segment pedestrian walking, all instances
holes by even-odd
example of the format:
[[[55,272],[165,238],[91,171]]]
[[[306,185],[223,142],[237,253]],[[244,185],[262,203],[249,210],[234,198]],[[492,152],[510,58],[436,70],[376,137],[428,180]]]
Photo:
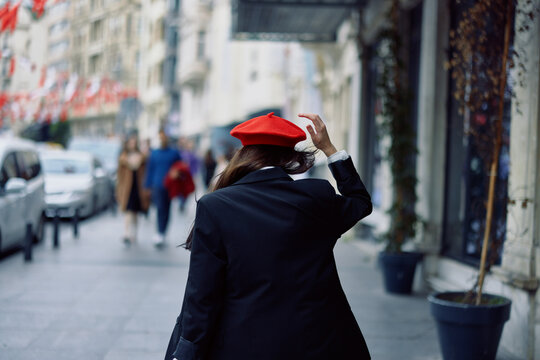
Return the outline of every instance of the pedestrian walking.
[[[212,179],[213,179],[217,164],[214,158],[213,151],[209,148],[206,152],[203,159],[204,163],[204,179],[203,177],[204,184],[207,190],[209,189]]]
[[[125,227],[123,241],[128,245],[136,242],[137,238],[137,222],[139,213],[147,213],[150,201],[148,194],[143,188],[143,184],[145,173],[146,156],[139,150],[137,136],[131,136],[125,142],[118,161],[116,192],[116,198],[119,205],[125,216]]]
[[[159,132],[160,148],[151,151],[148,163],[144,186],[151,191],[152,202],[156,206],[157,212],[157,232],[153,239],[154,244],[158,247],[165,245],[167,229],[169,220],[170,206],[171,201],[167,190],[164,184],[165,177],[174,163],[181,160],[179,152],[175,149],[169,146],[169,141],[165,132],[162,128]]]
[[[192,177],[190,172],[189,167],[184,161],[178,161],[173,164],[168,173],[164,181],[164,185],[168,192],[169,196],[171,200],[176,197],[178,197],[185,200],[189,195],[195,191],[195,184]]]
[[[150,156],[151,150],[151,143],[150,139],[147,138],[143,140],[141,144],[141,151],[147,158]]]
[[[356,170],[350,157],[344,150],[338,152],[330,140],[323,121],[316,114],[299,114],[313,122],[307,128],[315,146],[325,154],[341,195],[337,194],[328,181],[319,179],[293,180],[288,174],[303,173],[314,164],[314,152],[294,150],[294,145],[306,138],[304,131],[292,123],[270,114],[249,120],[235,127],[230,134],[239,138],[244,146],[236,154],[219,178],[214,191],[203,196],[198,202],[195,223],[185,245],[192,253],[182,309],[171,336],[165,359],[189,360],[194,359],[217,360],[239,359],[276,360],[370,359],[369,351],[340,284],[332,249],[340,236],[372,211],[371,199]]]
[[[185,137],[181,137],[178,141],[178,145],[180,156],[183,160],[183,161],[187,166],[192,179],[196,178],[200,165],[200,160],[196,153],[195,153],[193,141]],[[182,214],[185,210],[185,205],[188,197],[194,190],[190,191],[187,195],[183,194],[178,194],[179,202],[179,209]]]

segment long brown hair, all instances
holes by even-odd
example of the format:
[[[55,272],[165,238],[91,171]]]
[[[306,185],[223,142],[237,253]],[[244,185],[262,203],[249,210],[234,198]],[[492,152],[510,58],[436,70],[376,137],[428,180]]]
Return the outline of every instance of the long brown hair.
[[[230,186],[248,174],[252,172],[267,166],[274,166],[282,168],[287,174],[299,174],[305,172],[311,168],[314,163],[316,150],[312,151],[297,151],[293,148],[271,145],[248,145],[243,147],[234,155],[225,169],[219,174],[216,182],[211,191],[215,191]],[[182,246],[189,250],[191,249],[193,234],[193,225],[186,241]]]
[[[140,152],[139,142],[137,136],[135,135],[131,135],[124,139],[124,140],[122,144],[121,154],[128,153],[129,151],[128,145],[130,140],[134,139],[135,141],[135,147],[134,151],[136,152]]]

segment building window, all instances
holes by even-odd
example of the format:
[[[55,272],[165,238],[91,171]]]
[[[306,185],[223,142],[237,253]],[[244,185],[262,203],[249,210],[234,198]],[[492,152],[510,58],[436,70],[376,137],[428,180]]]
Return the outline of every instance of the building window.
[[[77,57],[75,57],[74,59],[73,57],[72,64],[73,64],[72,71],[76,74],[83,74],[83,66],[81,58]]]
[[[122,56],[120,52],[119,52],[112,56],[111,57],[111,68],[113,72],[117,72],[121,71],[122,67]]]
[[[49,55],[56,56],[60,55],[64,53],[68,50],[69,46],[69,40],[64,40],[56,42],[55,42],[49,45]]]
[[[92,55],[89,60],[89,73],[91,74],[95,74],[101,71],[102,61],[102,55],[100,54],[94,54],[96,55]]]
[[[164,84],[164,68],[165,64],[163,61],[156,65],[156,69],[157,77],[156,75],[157,80],[157,84],[162,85]]]
[[[103,34],[103,20],[97,20],[93,22],[92,21],[90,32],[90,42],[98,42],[102,40]]]
[[[74,41],[73,45],[76,47],[84,47],[85,39],[85,35],[84,30],[80,29],[82,30],[77,31],[75,35],[74,36]]]
[[[473,113],[467,110],[460,114],[458,101],[454,98],[455,82],[449,73],[447,128],[446,167],[443,242],[443,254],[467,263],[475,264],[479,261],[485,224],[486,212],[485,203],[487,199],[491,151],[479,137],[488,136],[492,130],[487,121],[495,115],[488,112],[495,107],[486,105],[482,110]],[[496,183],[492,233],[495,242],[503,243],[506,235],[506,206],[509,170],[509,148],[511,113],[511,97],[509,87],[505,94],[503,125],[503,140]],[[468,3],[451,3],[451,28],[455,28],[459,20],[458,16]],[[494,263],[499,263],[502,247],[499,245],[499,253],[492,253]]]
[[[63,60],[55,62],[51,64],[50,64],[49,68],[54,69],[58,72],[59,71],[67,71],[68,69],[68,61],[66,60]]]
[[[205,51],[206,31],[202,30],[198,32],[197,39],[197,50],[196,54],[197,60],[203,60],[205,55]]]
[[[389,139],[381,136],[381,129],[384,121],[383,116],[382,99],[379,93],[379,84],[383,75],[383,64],[379,54],[388,52],[387,43],[381,41],[365,49],[365,55],[369,60],[364,63],[363,71],[365,74],[362,92],[364,97],[363,101],[362,126],[361,143],[365,145],[362,150],[363,162],[362,174],[366,186],[371,194],[374,208],[381,212],[386,210],[391,205],[392,189],[390,169],[384,158]],[[407,37],[403,42],[404,49],[409,56],[405,61],[406,72],[410,95],[409,121],[416,134],[418,112],[417,108],[419,89],[419,66],[421,37],[420,39],[422,19],[422,3],[406,11],[402,18],[405,20],[402,25],[407,27]],[[416,158],[412,157],[410,161],[411,167],[415,168]],[[348,94],[348,88],[343,92]]]
[[[62,2],[58,2],[52,5],[49,10],[49,15],[54,16],[52,17],[59,16],[60,16],[66,13],[69,9],[70,4],[69,1],[64,1]]]
[[[119,36],[121,31],[122,24],[122,20],[121,16],[114,16],[109,19],[109,29],[110,35],[115,36]]]
[[[141,17],[138,17],[137,20],[137,32],[138,36],[141,36],[144,30],[143,22]]]
[[[169,8],[170,12],[176,13],[175,14],[179,12],[180,8],[180,0],[170,0],[168,1],[169,5]]]
[[[69,22],[65,19],[61,21],[50,26],[49,29],[49,35],[52,37],[61,34],[69,28]]]
[[[84,11],[85,5],[86,7],[86,1],[88,0],[77,0],[75,3],[75,15],[79,15],[83,13]]]
[[[177,62],[176,56],[169,56],[167,59],[165,73],[164,77],[165,76],[164,80],[165,82],[165,87],[170,88],[174,85],[175,79],[176,66]]]
[[[175,26],[171,26],[169,27],[168,36],[168,46],[172,48],[176,47],[177,46],[178,36],[178,30]]]
[[[132,14],[128,14],[126,20],[126,42],[129,44],[131,44],[131,40],[132,24]]]
[[[157,21],[155,26],[154,27],[154,32],[155,30],[154,36],[154,40],[156,41],[160,41],[164,39],[165,33],[165,20],[162,18]]]

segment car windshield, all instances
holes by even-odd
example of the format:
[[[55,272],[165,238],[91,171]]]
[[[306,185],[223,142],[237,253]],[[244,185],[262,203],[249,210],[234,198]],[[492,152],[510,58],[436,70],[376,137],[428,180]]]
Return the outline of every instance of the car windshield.
[[[91,172],[90,162],[78,159],[54,158],[43,158],[42,161],[42,166],[46,174],[87,174]]]

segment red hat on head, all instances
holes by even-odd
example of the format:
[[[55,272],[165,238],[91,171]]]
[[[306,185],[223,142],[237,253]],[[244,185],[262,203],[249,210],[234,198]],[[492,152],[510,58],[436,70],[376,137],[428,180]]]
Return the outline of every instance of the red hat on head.
[[[274,115],[274,111],[266,115],[253,118],[236,126],[230,133],[234,137],[238,138],[244,146],[249,145],[274,145],[293,148],[297,143],[306,139],[306,134],[301,128],[289,121]]]

